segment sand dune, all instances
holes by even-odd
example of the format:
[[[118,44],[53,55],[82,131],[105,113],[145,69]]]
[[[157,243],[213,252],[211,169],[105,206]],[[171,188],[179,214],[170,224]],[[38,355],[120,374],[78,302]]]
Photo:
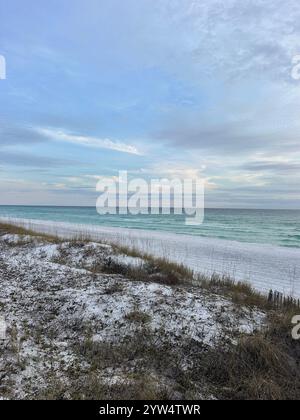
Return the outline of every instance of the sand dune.
[[[103,227],[88,225],[79,225],[68,223],[20,219],[0,218],[0,221],[12,223],[44,233],[55,234],[59,236],[68,238],[80,235],[87,235],[94,240],[104,240],[136,248],[141,251],[149,253],[159,257],[165,257],[172,261],[183,263],[196,272],[210,274],[214,272],[227,274],[238,280],[248,281],[257,289],[264,292],[274,289],[282,292],[287,295],[300,296],[300,249],[288,248],[268,245],[252,244],[231,241],[168,233],[161,233],[153,231],[135,230],[121,228]]]

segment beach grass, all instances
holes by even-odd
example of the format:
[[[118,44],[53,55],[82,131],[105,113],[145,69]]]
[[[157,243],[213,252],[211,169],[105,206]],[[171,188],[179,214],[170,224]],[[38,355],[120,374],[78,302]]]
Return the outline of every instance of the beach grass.
[[[30,236],[36,238],[40,238],[47,241],[47,242],[58,243],[62,241],[58,236],[42,233],[16,225],[17,224],[12,224],[0,222],[0,233],[7,234],[23,236]]]
[[[264,329],[248,336],[243,336],[235,343],[226,343],[209,350],[198,364],[197,373],[205,375],[209,380],[221,399],[262,400],[298,400],[300,396],[300,368],[299,363],[300,345],[299,341],[293,339],[291,333],[291,319],[297,312],[295,308],[290,310],[271,311],[267,312],[267,321]]]
[[[180,343],[180,351],[188,352],[194,370],[187,372],[177,367],[177,382],[180,383],[186,397],[193,397],[196,384],[205,377],[205,386],[212,395],[220,399],[239,399],[243,400],[262,399],[276,400],[281,399],[300,399],[300,342],[292,338],[292,317],[298,314],[299,309],[295,307],[277,308],[268,300],[268,296],[257,292],[248,282],[235,282],[232,278],[215,274],[211,276],[197,275],[183,265],[171,262],[164,258],[157,258],[140,252],[134,248],[112,244],[113,252],[141,259],[143,263],[138,266],[127,266],[110,260],[93,268],[95,272],[103,273],[121,274],[134,281],[159,283],[169,286],[189,286],[211,295],[217,295],[231,300],[233,307],[246,307],[250,310],[261,310],[265,315],[265,324],[251,334],[242,334],[237,338],[220,340],[216,346],[208,348],[204,353],[201,343],[194,342]],[[174,358],[174,349],[157,349],[155,337],[147,329],[147,325],[150,321],[148,314],[136,309],[126,315],[127,321],[141,325],[143,329],[143,339],[139,336],[132,340],[109,346],[109,351],[88,339],[77,348],[77,352],[90,360],[92,368],[85,378],[74,377],[69,390],[70,394],[78,398],[87,399],[98,397],[116,399],[125,394],[130,399],[138,398],[146,399],[150,398],[159,399],[172,396],[152,385],[144,374],[148,366],[155,366],[157,372],[170,368],[170,358]],[[109,388],[95,379],[97,370],[114,363],[130,362],[134,353],[134,359],[142,361],[141,371],[131,387],[126,383],[122,386]],[[9,224],[0,224],[0,232],[16,235],[37,237],[49,242],[59,243],[63,240],[54,236],[42,234]],[[43,397],[51,399],[57,398],[64,392],[54,376],[53,385]],[[83,241],[89,242],[88,237],[80,236],[69,241],[71,248]],[[122,284],[107,289],[107,296],[121,291]],[[177,355],[180,360],[180,352]]]

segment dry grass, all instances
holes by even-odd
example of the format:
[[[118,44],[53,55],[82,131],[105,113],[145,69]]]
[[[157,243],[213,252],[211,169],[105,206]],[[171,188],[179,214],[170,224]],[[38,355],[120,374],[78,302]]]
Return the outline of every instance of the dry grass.
[[[134,336],[122,337],[116,344],[94,342],[88,333],[84,341],[76,343],[74,350],[82,366],[89,366],[85,371],[75,369],[69,372],[68,382],[62,382],[57,376],[49,377],[47,391],[35,397],[50,399],[161,399],[172,397],[178,391],[181,398],[192,398],[198,395],[197,390],[201,389],[204,383],[210,394],[220,399],[238,399],[245,400],[267,399],[271,400],[286,399],[300,400],[300,341],[293,340],[291,334],[292,327],[291,319],[298,311],[294,308],[275,308],[268,298],[254,290],[249,284],[235,281],[225,276],[195,276],[193,272],[181,265],[140,253],[136,250],[123,247],[115,247],[116,252],[144,259],[144,263],[137,267],[120,264],[111,259],[94,264],[94,272],[105,272],[123,275],[135,281],[155,282],[171,285],[197,285],[209,293],[217,294],[232,300],[235,305],[263,310],[267,318],[265,329],[250,335],[242,335],[238,340],[217,337],[217,346],[209,348],[196,341],[172,343],[163,340],[162,332],[152,333],[148,331],[149,315],[136,309],[124,316],[136,329]],[[57,238],[46,235],[41,235],[13,226],[0,224],[0,232],[40,237],[51,242],[61,242]],[[124,379],[116,384],[103,381],[103,371],[119,369],[125,374]],[[83,247],[87,239],[80,238],[72,240],[70,246]],[[117,284],[106,290],[107,295],[121,291],[121,286]],[[151,378],[150,373],[162,380],[156,382]],[[172,384],[173,389],[164,387],[165,382]]]
[[[151,317],[146,313],[142,311],[136,310],[135,310],[125,315],[125,319],[131,322],[133,322],[139,324],[146,324],[150,322],[151,321]]]
[[[124,288],[122,284],[120,283],[116,283],[110,286],[105,289],[105,294],[109,295],[113,295],[114,294],[123,292]]]
[[[268,301],[268,297],[254,289],[249,283],[239,281],[237,282],[228,276],[215,274],[210,276],[204,275],[197,275],[191,270],[182,264],[178,264],[163,258],[156,258],[148,254],[144,254],[133,248],[114,246],[115,253],[120,253],[142,259],[145,263],[138,267],[128,266],[108,260],[102,270],[109,273],[124,275],[135,281],[149,281],[172,286],[187,285],[197,286],[210,292],[229,298],[235,304],[239,306],[245,306],[266,311],[274,309],[274,304]]]
[[[178,264],[163,258],[156,258],[148,254],[142,253],[135,248],[110,244],[116,254],[122,254],[141,259],[144,263],[139,266],[132,266],[116,262],[109,257],[104,263],[96,260],[91,270],[95,273],[101,273],[118,274],[123,275],[135,281],[154,282],[169,285],[196,285],[212,292],[227,296],[236,304],[262,308],[266,309],[270,309],[270,304],[266,298],[252,288],[249,284],[242,282],[236,282],[228,277],[224,276],[219,276],[215,274],[210,277],[201,275],[195,276],[194,272],[182,264]],[[48,242],[61,243],[62,239],[49,235],[41,234],[12,225],[6,224],[0,224],[0,232],[22,235],[35,236],[44,239]],[[80,235],[69,240],[69,247],[83,247],[91,240],[85,235]],[[61,251],[55,262],[65,264],[66,252],[61,246]]]
[[[168,393],[158,387],[156,382],[147,376],[141,374],[137,374],[130,375],[117,383],[108,385],[96,372],[89,372],[73,377],[73,371],[67,384],[55,376],[49,382],[47,388],[36,396],[35,399],[42,400],[86,400],[90,401],[113,400],[163,400],[169,397]]]
[[[133,247],[119,246],[112,244],[113,250],[118,254],[122,254],[130,256],[135,258],[139,258],[146,262],[150,272],[150,274],[158,273],[158,272],[168,276],[172,273],[176,275],[177,279],[177,283],[185,283],[192,282],[194,277],[194,272],[183,264],[179,264],[171,261],[166,258],[158,258],[146,253],[142,253],[137,249]]]
[[[275,400],[300,400],[300,342],[293,339],[291,335],[291,320],[294,312],[287,312],[270,312],[267,327],[263,332],[258,332],[251,336],[244,336],[240,338],[237,344],[229,343],[221,345],[214,349],[209,350],[202,359],[198,361],[196,372],[204,374],[210,382],[215,393],[220,399]]]
[[[138,281],[156,283],[173,286],[175,285],[186,284],[186,278],[183,277],[180,272],[176,271],[162,271],[161,266],[157,264],[150,263],[142,264],[138,266],[133,266],[120,263],[109,260],[100,267],[100,271],[111,274],[119,274],[124,276],[134,281]]]
[[[53,243],[60,243],[62,240],[55,236],[39,233],[38,233],[34,231],[13,225],[12,224],[0,223],[0,235],[3,234],[8,234],[24,236],[30,236],[42,239],[48,242]],[[22,241],[21,237],[19,241]]]
[[[158,337],[148,329],[146,325],[141,324],[132,336],[121,337],[119,341],[115,343],[99,342],[94,342],[88,333],[85,340],[76,346],[76,351],[79,357],[89,366],[87,378],[95,378],[96,384],[103,383],[99,373],[112,370],[120,372],[117,383],[109,380],[102,389],[101,399],[109,399],[118,400],[122,399],[137,400],[160,400],[172,398],[175,391],[170,386],[166,386],[167,383],[176,383],[176,389],[180,390],[180,395],[184,397],[189,391],[189,385],[185,390],[181,383],[182,379],[185,374],[183,367],[182,358],[176,348],[172,345],[167,343],[162,344]],[[82,387],[84,391],[80,397],[85,400],[87,396],[96,395],[93,391],[93,385],[88,379]],[[136,320],[136,313],[134,317]]]
[[[83,397],[97,395],[100,379],[96,380],[97,374],[111,368],[126,372],[124,380],[115,385],[105,385],[101,390],[103,398],[120,399],[124,395],[129,399],[157,399],[172,398],[176,395],[184,399],[192,399],[199,398],[199,391],[204,396],[213,395],[219,399],[248,400],[298,400],[300,395],[299,343],[293,341],[287,332],[290,326],[286,324],[285,335],[281,334],[279,325],[274,323],[274,332],[270,325],[265,332],[241,337],[238,342],[234,344],[228,339],[221,341],[217,347],[211,348],[203,347],[202,343],[192,341],[175,345],[163,343],[153,334],[143,328],[132,337],[126,337],[114,344],[95,342],[89,339],[78,346],[77,352],[90,366],[88,377],[93,378],[95,382],[85,381]],[[152,375],[160,379],[154,384],[151,380]],[[131,371],[138,372],[135,378]],[[163,387],[167,382],[169,387]],[[92,392],[94,385],[96,392]]]
[[[120,274],[134,281],[139,281],[157,283],[173,286],[177,285],[192,284],[193,278],[193,272],[184,266],[169,261],[165,259],[160,259],[135,253],[134,256],[141,259],[142,263],[137,266],[129,265],[115,261],[113,258],[107,258],[104,263],[95,264],[93,267],[93,272],[104,272],[110,274]]]
[[[198,285],[203,288],[213,293],[221,295],[231,299],[234,303],[240,306],[245,306],[253,308],[258,308],[262,310],[268,310],[273,309],[274,306],[268,300],[267,296],[260,293],[253,288],[250,283],[244,282],[236,282],[231,278],[227,276],[221,276],[217,274],[213,274],[211,277],[203,276],[198,276],[197,281]]]

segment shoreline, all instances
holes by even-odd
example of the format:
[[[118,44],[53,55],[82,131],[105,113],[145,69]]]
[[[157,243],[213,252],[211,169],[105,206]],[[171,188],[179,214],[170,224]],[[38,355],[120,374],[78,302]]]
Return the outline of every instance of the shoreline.
[[[36,233],[13,225],[1,224],[0,229],[0,296],[3,325],[0,363],[4,372],[0,395],[0,399],[87,399],[196,400],[225,398],[224,385],[218,380],[211,377],[206,367],[218,365],[226,377],[237,366],[245,366],[246,355],[242,357],[243,363],[235,356],[241,353],[238,344],[253,354],[253,340],[260,345],[260,337],[268,327],[268,314],[275,309],[267,299],[246,286],[227,283],[210,286],[210,279],[202,279],[197,285],[193,283],[193,276],[181,266],[141,256],[132,256],[124,249],[83,238],[70,240]],[[247,369],[242,391],[245,400],[257,395]],[[233,390],[225,397],[233,399],[237,397],[235,390],[241,381],[241,370],[231,376],[227,389]],[[294,381],[297,373],[286,371],[284,379],[289,382]],[[271,372],[274,377],[280,369],[283,361],[279,360]],[[282,382],[278,384],[283,395],[293,395],[282,387]],[[261,366],[259,362],[255,368],[255,377],[259,377]],[[257,345],[254,350],[259,356],[262,352]],[[282,320],[283,313],[279,311]]]
[[[296,248],[288,248],[271,245],[253,244],[218,239],[155,231],[87,225],[82,225],[70,223],[28,219],[21,219],[0,217],[0,221],[12,224],[42,233],[55,235],[64,238],[70,238],[82,235],[94,240],[99,240],[114,243],[136,249],[141,252],[150,254],[156,257],[162,257],[174,262],[183,264],[197,273],[208,275],[215,273],[228,275],[238,281],[246,281],[259,291],[265,293],[272,289],[296,297],[300,297],[300,250]]]

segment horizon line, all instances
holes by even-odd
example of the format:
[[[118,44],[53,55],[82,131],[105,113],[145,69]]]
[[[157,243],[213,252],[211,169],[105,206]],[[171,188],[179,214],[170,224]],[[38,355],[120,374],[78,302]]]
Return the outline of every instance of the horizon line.
[[[43,208],[41,207],[63,208],[95,208],[96,210],[96,206],[86,205],[62,205],[48,204],[50,205],[44,204],[0,204],[0,207],[38,207]],[[204,210],[268,210],[281,211],[285,210],[290,211],[300,211],[300,208],[268,208],[246,207],[204,207]],[[172,207],[171,206],[170,210],[174,210],[176,208]],[[159,207],[159,209],[163,209],[163,207]],[[117,207],[118,209],[121,207]]]

